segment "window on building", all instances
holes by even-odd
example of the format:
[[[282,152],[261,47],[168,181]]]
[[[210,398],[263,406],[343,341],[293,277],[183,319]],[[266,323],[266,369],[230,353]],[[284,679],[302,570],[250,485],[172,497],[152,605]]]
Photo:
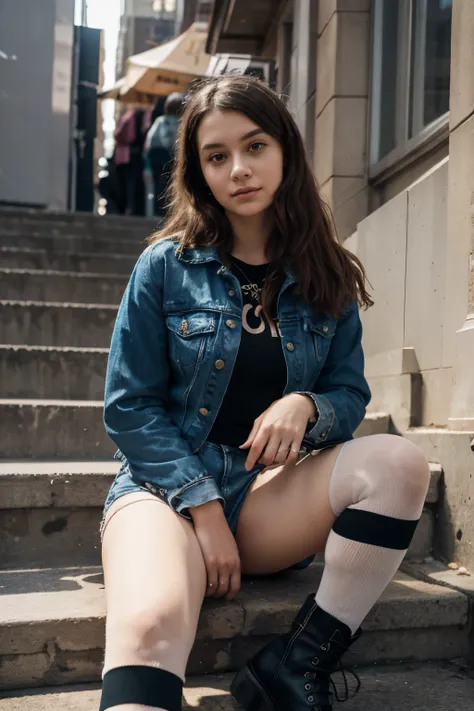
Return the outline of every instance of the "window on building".
[[[397,156],[433,133],[446,119],[449,106],[450,63],[452,0],[373,0],[373,30],[370,163],[375,166],[384,159],[385,164],[391,155],[395,161]]]

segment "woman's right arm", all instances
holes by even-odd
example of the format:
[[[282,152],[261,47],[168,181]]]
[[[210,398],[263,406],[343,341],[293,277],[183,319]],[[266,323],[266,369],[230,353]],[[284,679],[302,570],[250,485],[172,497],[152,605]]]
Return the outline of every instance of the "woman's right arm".
[[[140,255],[122,299],[112,338],[106,378],[104,420],[107,432],[127,460],[133,478],[160,491],[174,510],[189,517],[187,509],[215,500],[224,500],[215,479],[205,470],[199,457],[195,455],[167,414],[169,383],[169,369],[166,326],[162,308],[164,261],[156,245],[151,245]]]

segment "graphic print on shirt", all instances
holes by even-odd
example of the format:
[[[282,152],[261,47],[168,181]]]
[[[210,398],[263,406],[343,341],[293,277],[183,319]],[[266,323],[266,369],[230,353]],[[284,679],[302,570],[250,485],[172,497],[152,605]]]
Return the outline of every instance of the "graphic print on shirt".
[[[278,321],[276,321],[268,314],[266,314],[260,302],[260,296],[263,286],[263,282],[261,287],[256,283],[240,283],[244,301],[242,316],[242,325],[244,330],[248,333],[254,335],[262,334],[268,326],[272,337],[281,338],[281,333]],[[248,298],[257,301],[257,305],[250,302]]]
[[[274,321],[271,316],[265,313],[261,304],[255,305],[248,303],[246,303],[243,308],[242,317],[242,328],[248,333],[254,335],[258,335],[264,332],[268,326],[273,337],[281,338],[281,333],[278,321]]]

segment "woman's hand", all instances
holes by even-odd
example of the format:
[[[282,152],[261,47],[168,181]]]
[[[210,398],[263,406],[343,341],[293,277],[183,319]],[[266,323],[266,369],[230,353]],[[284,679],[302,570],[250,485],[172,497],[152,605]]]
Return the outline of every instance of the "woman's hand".
[[[291,464],[297,461],[304,435],[309,419],[316,414],[314,403],[309,396],[294,393],[286,396],[276,401],[256,419],[247,441],[239,447],[243,449],[250,448],[245,467],[249,471],[259,462],[268,466],[274,465]]]
[[[221,598],[225,596],[227,600],[233,599],[240,589],[241,579],[239,551],[234,537],[227,523],[222,506],[219,501],[214,500],[200,506],[189,509],[194,525],[194,530],[201,548],[207,572],[207,587],[206,596]]]

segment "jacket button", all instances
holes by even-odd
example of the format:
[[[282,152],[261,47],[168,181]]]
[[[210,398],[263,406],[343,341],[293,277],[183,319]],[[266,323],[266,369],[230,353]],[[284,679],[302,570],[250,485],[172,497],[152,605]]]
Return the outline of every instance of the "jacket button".
[[[206,408],[200,408],[199,411],[200,414],[204,416],[207,416],[209,414],[209,410]]]
[[[233,297],[235,294],[234,290],[229,290],[228,293],[229,296]]]
[[[219,359],[215,361],[215,368],[218,370],[220,370],[224,368],[224,361],[220,359]]]
[[[235,323],[234,321],[229,319],[229,320],[226,321],[226,325],[230,328],[235,328]]]
[[[295,347],[293,343],[292,342],[288,342],[286,345],[287,350],[291,352],[294,351]]]
[[[323,330],[326,334],[327,333],[329,329],[327,325],[326,324],[323,328]]]
[[[321,438],[326,438],[327,434],[327,432],[322,432],[321,434]]]

